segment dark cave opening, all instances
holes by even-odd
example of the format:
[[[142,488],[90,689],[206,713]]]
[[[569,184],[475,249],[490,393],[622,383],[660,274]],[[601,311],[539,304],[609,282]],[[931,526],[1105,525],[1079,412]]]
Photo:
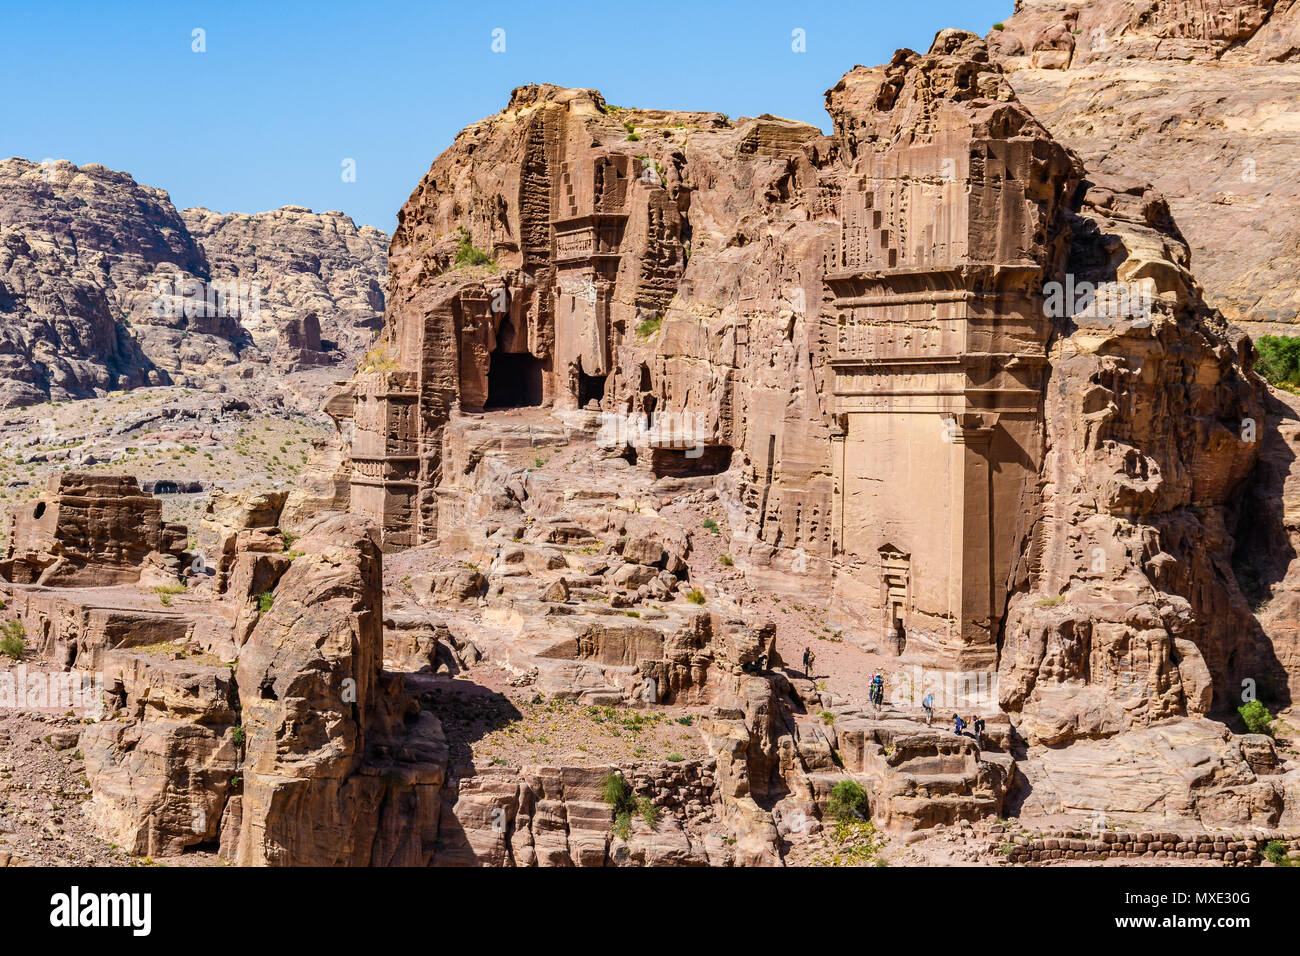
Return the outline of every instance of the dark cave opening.
[[[585,374],[579,365],[578,376],[578,408],[586,408],[589,403],[594,400],[598,403],[604,399],[606,380],[605,376],[596,376]]]
[[[665,448],[652,448],[651,468],[656,477],[689,477],[715,475],[723,473],[729,468],[733,450],[728,446],[702,446],[692,450]]]
[[[543,384],[544,362],[529,353],[507,353],[498,348],[491,353],[488,374],[488,394],[485,408],[492,409],[538,406],[543,404]]]

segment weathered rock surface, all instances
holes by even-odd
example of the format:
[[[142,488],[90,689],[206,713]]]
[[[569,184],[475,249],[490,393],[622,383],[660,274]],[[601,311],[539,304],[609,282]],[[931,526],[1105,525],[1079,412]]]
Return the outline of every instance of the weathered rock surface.
[[[1047,449],[1040,487],[1041,507],[1015,574],[1023,591],[1010,599],[1000,664],[1001,700],[1031,742],[1060,743],[1075,737],[1104,736],[1174,715],[1230,712],[1239,703],[1243,679],[1285,681],[1270,641],[1254,618],[1233,571],[1235,508],[1259,455],[1267,392],[1249,369],[1249,342],[1206,308],[1186,266],[1188,253],[1168,227],[1163,204],[1138,187],[1110,188],[1093,186],[1073,224],[1076,240],[1069,270],[1079,281],[1126,282],[1140,275],[1153,283],[1152,303],[1143,316],[1077,316],[1052,347],[1046,410]],[[1088,236],[1105,237],[1100,250],[1085,240]]]
[[[437,832],[446,750],[437,718],[402,697],[401,677],[382,672],[382,578],[380,553],[372,531],[360,518],[325,518],[298,542],[304,556],[295,560],[278,585],[274,605],[261,618],[240,655],[240,693],[247,743],[237,860],[242,865],[427,865]]]
[[[1300,139],[1293,106],[1300,95],[1300,6],[1289,0],[1214,0],[1202,3],[1171,3],[1148,0],[1018,0],[1015,15],[988,35],[990,53],[1006,70],[1016,93],[1058,140],[1076,150],[1091,172],[1147,180],[1165,197],[1191,249],[1193,264],[1211,305],[1254,333],[1283,330],[1295,322],[1300,300],[1295,264],[1300,235],[1293,217],[1272,215],[1273,210],[1294,208],[1300,199],[1295,160]]]
[[[826,94],[834,134],[776,118],[616,109],[594,91],[523,86],[501,113],[471,127],[438,159],[400,214],[382,338],[325,404],[341,436],[294,490],[211,498],[198,544],[207,561],[176,606],[141,615],[124,588],[11,586],[15,610],[55,667],[93,661],[107,671],[115,717],[83,734],[95,825],[138,853],[201,848],[248,865],[771,865],[813,858],[840,838],[827,813],[836,785],[858,781],[870,820],[892,839],[952,830],[962,861],[1041,862],[1103,852],[1104,838],[1054,837],[1085,814],[1172,828],[1173,837],[1133,834],[1115,854],[1175,853],[1255,866],[1259,841],[1296,823],[1299,770],[1288,742],[1229,730],[1245,688],[1284,708],[1296,689],[1294,412],[1254,375],[1251,343],[1206,302],[1168,203],[1145,183],[1089,167],[1030,112],[1012,78],[1048,66],[1013,62],[1013,40],[1086,64],[1072,29],[1023,42],[1021,25],[992,41],[944,30],[929,50],[849,72]],[[1119,37],[1115,62],[1225,62],[1253,43],[1286,60],[1290,3],[1099,6],[1082,11]],[[328,350],[315,298],[375,304],[361,280],[333,258],[278,288],[287,316],[273,361],[309,368]],[[234,276],[302,269],[256,245],[289,232],[312,247],[331,225],[292,208],[256,218],[197,216]],[[793,661],[791,632],[861,676],[887,671],[889,699],[863,705],[862,689]],[[975,734],[932,725],[918,698],[939,678],[937,711],[988,719]],[[996,848],[1010,814],[1053,827]],[[128,532],[117,525],[90,565],[110,567]],[[611,797],[611,773],[631,789]]]
[[[275,361],[282,371],[335,362],[358,353],[372,334],[382,309],[385,235],[371,227],[358,228],[339,212],[316,214],[297,206],[251,216],[196,209],[178,213],[166,193],[102,166],[7,159],[0,166],[0,406],[25,405],[50,399],[81,398],[144,385],[209,383],[214,375]]]
[[[169,660],[156,652],[112,651],[103,663],[113,682],[109,690],[121,706],[110,719],[88,726],[81,737],[92,794],[88,816],[101,833],[134,855],[176,855],[188,847],[217,842],[231,790],[237,788],[239,747],[234,733],[238,717],[233,673],[224,664]]]
[[[101,586],[138,581],[144,573],[175,582],[183,570],[188,536],[184,527],[162,521],[160,501],[142,492],[134,478],[66,471],[50,475],[46,494],[32,506],[21,505],[10,514],[10,535],[5,559],[0,562],[0,574],[13,583],[65,586]]]
[[[368,347],[382,321],[388,236],[371,226],[357,227],[349,217],[335,210],[317,214],[302,206],[289,206],[257,214],[218,214],[202,208],[182,209],[180,216],[208,259],[213,279],[255,283],[260,291],[260,313],[256,321],[244,323],[257,347],[282,367],[292,368],[302,364],[324,364],[338,360],[327,353],[338,350],[353,359]]]
[[[1266,389],[1250,370],[1251,348],[1203,303],[1188,251],[1162,199],[1139,182],[1093,177],[1030,114],[981,40],[944,30],[926,55],[901,50],[887,66],[850,71],[827,95],[834,136],[767,117],[730,124],[712,116],[614,110],[592,91],[521,87],[503,112],[464,131],[409,199],[394,241],[383,362],[363,368],[335,417],[350,430],[351,507],[382,522],[386,547],[460,538],[462,490],[483,454],[472,450],[473,413],[487,406],[543,403],[579,414],[594,398],[602,427],[644,412],[699,424],[687,458],[680,437],[615,434],[609,446],[707,475],[722,465],[746,562],[827,582],[874,642],[932,666],[985,672],[1001,668],[1003,701],[1051,742],[1108,733],[1168,716],[1230,710],[1241,679],[1279,676],[1270,640],[1259,628],[1231,572],[1237,503],[1257,460]],[[1141,290],[1143,300],[1085,308],[1050,301],[1052,283]],[[496,255],[498,269],[453,268],[456,244],[468,241]],[[614,584],[636,589],[653,576],[635,561],[615,570]],[[636,332],[647,315],[663,322],[652,336]],[[499,502],[506,512],[526,486]]]
[[[65,399],[107,390],[167,382],[167,375],[146,357],[123,320],[155,271],[171,269],[199,277],[207,273],[203,255],[163,191],[136,184],[129,176],[95,164],[80,168],[64,162],[41,165],[18,159],[0,161],[0,312],[3,316],[3,364],[0,368],[0,400],[4,405],[29,404],[51,397]]]

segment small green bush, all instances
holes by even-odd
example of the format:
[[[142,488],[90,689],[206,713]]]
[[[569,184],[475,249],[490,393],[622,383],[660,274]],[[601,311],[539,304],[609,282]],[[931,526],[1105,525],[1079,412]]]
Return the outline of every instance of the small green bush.
[[[865,819],[868,815],[868,800],[866,792],[860,784],[851,780],[844,780],[836,784],[832,791],[828,806],[829,813],[837,822],[855,819]]]
[[[720,562],[723,566],[730,567],[734,566],[734,561],[730,555],[723,554],[720,559]]]
[[[616,772],[611,772],[602,779],[602,799],[617,814],[623,812],[630,812],[636,809],[636,804],[629,786],[621,774]]]
[[[274,595],[272,591],[265,591],[258,595],[258,608],[259,614],[264,614],[270,611],[274,604]]]
[[[621,812],[616,814],[613,826],[613,833],[620,839],[626,841],[630,838],[631,832],[631,813],[627,812]]]
[[[1272,735],[1271,727],[1274,717],[1260,700],[1252,700],[1237,709],[1250,733]]]
[[[236,725],[232,731],[232,741],[236,747],[243,747],[246,739],[245,731],[242,725]]]
[[[637,334],[639,338],[647,339],[655,335],[659,330],[662,324],[663,316],[655,316],[644,319],[637,327]]]
[[[642,818],[652,829],[656,828],[660,818],[661,808],[651,802],[650,798],[642,797],[637,799],[637,809],[639,814]]]
[[[1279,866],[1290,866],[1295,865],[1289,860],[1286,844],[1281,841],[1274,840],[1267,843],[1263,849],[1262,854],[1267,861]]]
[[[491,265],[494,261],[489,254],[478,249],[473,245],[471,234],[463,227],[459,228],[460,237],[454,259],[455,267]]]
[[[707,518],[703,523],[703,528],[715,534],[720,532],[719,526],[713,518]]]
[[[1293,391],[1300,386],[1300,336],[1276,336],[1266,335],[1258,337],[1254,342],[1258,357],[1254,369],[1273,386]]]
[[[704,593],[697,588],[690,591],[686,596],[686,600],[697,605],[703,605],[706,599]]]
[[[21,660],[26,650],[26,634],[24,625],[20,620],[12,619],[0,627],[0,653],[14,660]]]
[[[602,800],[611,807],[614,814],[613,832],[621,839],[627,840],[631,832],[631,819],[634,814],[639,815],[653,829],[659,822],[661,810],[646,797],[636,798],[623,776],[615,771],[602,778]]]

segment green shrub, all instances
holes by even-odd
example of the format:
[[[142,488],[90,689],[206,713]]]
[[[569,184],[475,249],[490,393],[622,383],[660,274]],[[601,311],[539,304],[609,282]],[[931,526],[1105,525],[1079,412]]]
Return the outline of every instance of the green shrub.
[[[651,337],[657,333],[662,325],[663,316],[654,316],[647,318],[640,322],[636,330],[638,337],[645,339]]]
[[[236,747],[243,747],[246,739],[245,731],[242,725],[236,725],[232,731],[232,741]]]
[[[631,832],[631,819],[634,814],[639,815],[653,829],[659,822],[661,810],[646,797],[635,797],[630,787],[619,772],[611,772],[602,779],[602,800],[611,807],[614,814],[613,832],[621,839],[627,840]]]
[[[0,627],[0,653],[14,660],[21,660],[26,650],[26,634],[24,625],[20,620],[12,619]]]
[[[602,799],[617,814],[623,812],[631,812],[636,809],[636,804],[629,786],[621,774],[617,772],[611,772],[602,779]]]
[[[1258,338],[1254,343],[1259,356],[1254,369],[1273,386],[1290,390],[1300,387],[1300,336],[1277,336],[1265,335]]]
[[[1274,717],[1260,700],[1252,700],[1237,709],[1250,733],[1272,735],[1271,727]]]
[[[616,836],[625,841],[629,840],[631,833],[631,812],[621,812],[616,814],[613,826],[613,831]]]
[[[690,591],[686,596],[686,599],[690,602],[699,605],[703,605],[706,599],[704,593],[697,588]]]
[[[259,614],[264,614],[270,611],[274,604],[274,596],[273,592],[268,590],[258,595],[258,608]]]
[[[836,784],[832,791],[828,806],[829,813],[837,822],[855,819],[865,819],[868,815],[868,800],[866,792],[860,784],[851,780],[844,780]]]
[[[1267,861],[1279,866],[1290,866],[1295,865],[1288,859],[1288,853],[1286,844],[1281,841],[1274,840],[1267,843],[1263,849],[1262,854]]]
[[[1001,22],[993,24],[993,29],[996,30],[1001,31],[1005,29],[1005,24]]]
[[[473,245],[471,235],[463,226],[459,230],[460,236],[454,258],[455,267],[491,265],[494,261],[489,254],[478,249]]]
[[[703,528],[713,533],[717,534],[720,530],[718,525],[714,519],[708,517],[703,523]]]
[[[730,555],[723,554],[720,559],[720,562],[723,566],[730,567],[734,566],[734,561]]]
[[[646,823],[652,829],[656,828],[660,818],[661,808],[651,802],[650,798],[642,797],[637,799],[637,810],[639,814]]]
[[[670,762],[682,762],[686,759],[681,753],[674,752],[667,755],[666,760]]]

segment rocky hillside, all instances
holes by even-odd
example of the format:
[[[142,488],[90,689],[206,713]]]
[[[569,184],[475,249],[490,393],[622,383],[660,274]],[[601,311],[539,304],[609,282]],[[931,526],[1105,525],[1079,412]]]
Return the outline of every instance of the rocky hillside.
[[[1148,186],[1095,169],[1059,144],[1018,98],[1009,73],[977,37],[944,30],[926,55],[901,50],[887,66],[854,69],[826,94],[834,135],[774,117],[739,118],[610,107],[596,91],[521,87],[502,112],[468,128],[436,162],[403,209],[392,247],[390,299],[382,341],[389,364],[365,370],[356,382],[353,507],[383,522],[391,546],[463,534],[461,466],[450,449],[458,414],[513,401],[611,416],[648,410],[697,424],[695,462],[662,443],[621,440],[657,474],[719,474],[733,529],[732,556],[754,576],[777,569],[773,588],[820,589],[872,647],[880,643],[882,553],[907,540],[959,562],[988,587],[966,612],[915,568],[906,600],[910,658],[937,666],[998,669],[1005,709],[1018,713],[1025,733],[1054,743],[1123,732],[1174,715],[1232,712],[1243,679],[1270,684],[1283,702],[1298,688],[1291,629],[1262,631],[1231,569],[1244,497],[1251,492],[1269,398],[1248,342],[1203,300],[1188,246],[1166,201]],[[973,505],[996,530],[989,551],[960,534],[880,458],[907,456],[910,469],[951,468],[931,418],[950,408],[954,427],[999,436],[993,497]],[[1144,287],[1151,300],[1142,308],[1070,309],[1045,324],[1042,293],[1052,282]],[[915,415],[904,402],[931,380],[883,379],[889,360],[936,375],[951,348],[982,369],[954,379]],[[998,294],[999,312],[1034,332],[976,328],[976,318],[948,319],[949,282],[972,282],[957,302]],[[503,395],[496,369],[537,374],[536,394]],[[848,371],[857,334],[875,333],[864,367],[882,378]],[[419,414],[383,405],[390,393],[417,389]],[[461,262],[465,243],[494,257],[486,269]],[[1037,405],[1037,423],[1021,429],[1025,408],[1008,404],[1016,394]],[[866,431],[885,402],[897,432]],[[956,239],[954,221],[968,201],[970,222]],[[870,314],[862,332],[854,308],[898,309]],[[930,310],[892,326],[915,303]],[[404,445],[413,455],[395,459],[382,450]],[[1276,561],[1289,561],[1279,527]],[[854,485],[859,468],[882,477]],[[933,441],[932,467],[916,456]],[[389,498],[372,496],[382,474]]]
[[[302,206],[289,206],[258,214],[218,214],[202,208],[184,209],[180,215],[209,260],[213,278],[255,283],[260,290],[261,321],[244,324],[258,349],[275,356],[277,349],[335,350],[352,356],[367,347],[382,322],[388,236],[371,226],[356,227],[350,218],[338,210],[316,214]],[[311,315],[315,315],[319,341],[312,340]]]
[[[386,236],[371,227],[358,228],[339,212],[316,214],[297,206],[252,216],[222,216],[200,209],[178,213],[166,193],[99,165],[75,166],[64,161],[40,164],[11,158],[0,165],[0,406],[84,397],[145,385],[210,383],[214,376],[252,377],[254,367],[271,363],[281,370],[337,363],[361,350],[381,315]]]
[[[1165,197],[1192,252],[1192,264],[1213,306],[1254,333],[1284,330],[1295,322],[1300,305],[1300,223],[1276,211],[1294,209],[1300,198],[1300,111],[1300,4],[1290,0],[1202,0],[1188,3],[1163,0],[1017,0],[1015,15],[988,33],[989,52],[1004,68],[1018,96],[1055,137],[1078,152],[1092,174],[1111,174],[1150,182]]]
[[[0,715],[0,767],[15,771],[16,812],[0,831],[0,853],[26,863],[122,861],[124,855],[252,865],[1039,865],[1098,860],[1252,867],[1300,857],[1300,767],[1294,701],[1300,690],[1300,418],[1255,372],[1251,340],[1206,299],[1186,234],[1158,189],[1079,154],[1041,122],[1014,86],[1026,71],[973,33],[944,29],[924,53],[901,48],[885,65],[852,68],[825,95],[833,132],[782,119],[613,106],[596,90],[527,85],[438,156],[399,214],[379,339],[323,405],[334,434],[299,433],[300,381],[332,377],[316,363],[349,320],[308,319],[319,295],[361,322],[379,299],[345,255],[300,255],[300,245],[363,249],[375,236],[295,209],[246,218],[172,212],[196,252],[187,267],[137,265],[138,274],[234,284],[235,316],[129,306],[120,321],[161,373],[181,377],[191,334],[227,343],[248,379],[239,396],[156,389],[101,400],[111,421],[93,441],[66,442],[61,416],[95,403],[50,409],[49,440],[25,454],[0,569],[7,654],[41,672],[97,674],[101,686]],[[1286,59],[1287,5],[1095,5],[1140,62],[1218,61],[1256,41]],[[41,814],[66,785],[84,807],[68,827]],[[221,475],[222,488],[179,486],[191,465]],[[262,295],[290,333],[265,337]],[[252,359],[307,369],[290,376],[256,374]],[[279,391],[285,422],[253,417]],[[62,469],[30,497],[37,466]],[[48,749],[81,774],[53,776]],[[1090,5],[1059,42],[1084,35]],[[150,348],[173,332],[176,355]]]
[[[164,192],[134,183],[130,176],[95,165],[79,168],[63,162],[44,167],[18,158],[0,162],[0,331],[4,351],[0,400],[6,405],[29,404],[49,398],[85,397],[93,392],[168,382],[168,375],[144,354],[138,338],[128,329],[128,318],[153,273],[180,271],[189,276],[206,276],[206,261]]]

